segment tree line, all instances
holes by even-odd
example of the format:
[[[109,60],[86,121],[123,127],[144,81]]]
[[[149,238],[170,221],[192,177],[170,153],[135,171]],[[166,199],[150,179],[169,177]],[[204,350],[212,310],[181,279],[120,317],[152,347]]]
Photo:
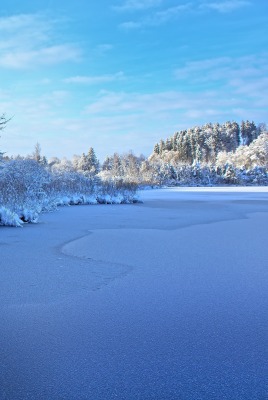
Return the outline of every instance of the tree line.
[[[226,152],[234,152],[241,145],[249,145],[262,133],[262,125],[257,127],[255,123],[248,121],[242,121],[240,125],[236,122],[232,122],[228,121],[222,124],[216,123],[215,124],[209,123],[202,126],[198,126],[178,132],[165,140],[161,139],[158,143],[155,144],[153,152],[160,155],[167,151],[172,151],[176,152],[179,159],[184,163],[193,164],[193,162],[208,163],[215,162],[218,154],[223,151]]]
[[[74,158],[72,162],[66,159],[61,160],[55,157],[49,160],[41,154],[41,145],[37,143],[32,154],[25,157],[21,156],[9,157],[0,152],[0,225],[21,226],[27,222],[37,222],[40,212],[51,211],[62,205],[95,204],[112,204],[133,203],[137,201],[136,192],[137,185],[123,180],[101,180],[98,176],[100,165],[93,148],[89,148],[88,152]],[[0,130],[4,129],[8,121],[3,115],[0,119]]]
[[[152,153],[148,158],[143,155],[138,156],[131,152],[123,154],[116,153],[107,156],[102,164],[98,159],[93,147],[89,147],[88,151],[76,156],[71,160],[54,157],[48,159],[42,155],[40,145],[37,143],[32,154],[26,157],[19,156],[13,157],[4,157],[6,163],[12,161],[29,159],[33,160],[55,176],[72,176],[72,182],[82,176],[95,184],[108,186],[112,183],[119,185],[128,185],[132,187],[171,185],[211,185],[232,184],[241,185],[260,184],[268,185],[268,136],[265,124],[258,124],[247,120],[240,123],[228,121],[222,124],[216,123],[208,123],[202,126],[196,126],[176,133],[165,140],[161,139],[154,147]],[[3,115],[0,120],[0,130],[5,127],[7,121]]]

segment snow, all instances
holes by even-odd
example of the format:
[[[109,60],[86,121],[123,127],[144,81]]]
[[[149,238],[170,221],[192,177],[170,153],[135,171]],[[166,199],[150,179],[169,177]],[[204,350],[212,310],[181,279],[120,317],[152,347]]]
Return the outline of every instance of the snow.
[[[267,261],[268,187],[235,188],[172,188],[142,191],[140,196],[144,203],[131,205],[85,206],[62,208],[57,212],[41,215],[39,223],[19,229],[0,227],[1,262],[0,267],[0,319],[0,399],[123,399],[131,400],[224,399],[258,400],[266,398],[268,319]]]
[[[22,226],[23,222],[16,213],[13,212],[6,208],[7,207],[0,206],[0,225],[9,226],[13,226],[18,227]]]

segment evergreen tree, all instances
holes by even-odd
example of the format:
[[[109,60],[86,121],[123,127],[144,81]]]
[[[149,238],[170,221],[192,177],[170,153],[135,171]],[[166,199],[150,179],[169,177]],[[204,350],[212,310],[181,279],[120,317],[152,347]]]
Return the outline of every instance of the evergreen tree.
[[[218,123],[208,123],[200,127],[198,126],[191,128],[186,131],[177,132],[172,136],[166,139],[165,141],[161,139],[154,147],[154,154],[158,154],[162,157],[165,157],[166,152],[176,151],[181,161],[191,164],[194,162],[209,163],[215,163],[218,153],[224,151],[231,152],[236,150],[240,144],[244,145],[248,145],[260,135],[262,131],[261,128],[257,128],[254,122],[242,121],[241,127],[235,122],[228,121],[221,125]]]
[[[78,170],[83,171],[85,172],[89,170],[89,167],[87,158],[85,154],[86,153],[82,153],[82,154],[78,162]]]
[[[99,162],[96,156],[94,149],[90,146],[88,153],[89,154],[82,153],[81,157],[76,162],[78,170],[83,171],[85,175],[90,176],[95,176],[99,171]]]
[[[112,158],[108,156],[107,155],[102,165],[102,169],[103,171],[107,171],[111,170],[113,166],[112,162]]]
[[[177,132],[173,135],[172,142],[172,146],[174,151],[177,151],[178,150],[177,141],[178,143],[179,132]]]
[[[154,153],[159,154],[160,152],[160,148],[158,143],[156,143],[154,147],[154,151],[153,149]]]
[[[113,177],[119,177],[123,175],[122,165],[122,161],[120,155],[118,153],[114,153],[113,157],[112,158],[112,173]]]
[[[35,146],[34,151],[32,155],[32,157],[36,162],[40,163],[41,159],[41,147],[39,143],[37,142]]]
[[[163,150],[166,150],[165,146],[165,142],[161,139],[159,145],[159,154],[161,154],[165,151]]]
[[[245,145],[249,145],[252,141],[256,139],[258,135],[258,131],[256,126],[254,122],[251,122],[247,120],[246,122],[242,121],[241,124],[241,130],[242,144]]]
[[[167,138],[165,144],[165,150],[171,151],[172,149],[173,151],[172,140],[171,138]]]
[[[222,138],[223,144],[223,149],[228,152],[237,150],[236,149],[240,143],[240,130],[239,126],[236,122],[232,122],[228,121],[224,124],[223,123],[223,128],[224,134]]]
[[[181,161],[186,163],[188,160],[188,153],[187,136],[187,131],[182,131],[178,139],[177,144],[179,157]]]
[[[99,171],[99,162],[97,158],[94,150],[93,147],[90,147],[88,152],[87,157],[89,168],[90,173],[94,175],[98,173]]]
[[[45,166],[48,164],[46,157],[41,155],[41,147],[39,143],[37,142],[35,146],[34,151],[31,158],[35,160],[38,164]]]

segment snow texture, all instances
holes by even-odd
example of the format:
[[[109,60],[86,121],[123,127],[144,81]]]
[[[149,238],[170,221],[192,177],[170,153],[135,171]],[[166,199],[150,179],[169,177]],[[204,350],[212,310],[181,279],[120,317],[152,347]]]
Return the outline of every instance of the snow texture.
[[[16,213],[15,213],[11,211],[5,207],[0,207],[0,225],[9,226],[13,226],[18,227],[22,226],[23,222]]]
[[[268,398],[267,375],[268,304],[267,261],[268,187],[224,188],[212,188],[179,188],[141,191],[140,195],[144,202],[132,205],[86,206],[62,208],[57,213],[41,214],[39,224],[31,225],[25,224],[23,230],[0,227],[0,302],[1,306],[0,351],[0,399],[21,399],[164,400],[258,400]]]

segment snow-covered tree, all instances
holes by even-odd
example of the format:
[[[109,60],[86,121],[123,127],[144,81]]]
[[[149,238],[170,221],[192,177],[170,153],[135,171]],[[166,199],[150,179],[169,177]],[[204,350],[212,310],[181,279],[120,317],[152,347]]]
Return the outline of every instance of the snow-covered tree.
[[[87,156],[89,167],[89,171],[91,175],[95,175],[99,172],[100,168],[99,161],[97,158],[93,147],[90,147],[88,152]]]
[[[35,146],[34,150],[32,154],[29,158],[31,158],[35,160],[38,163],[45,166],[46,165],[48,164],[46,157],[41,155],[41,147],[39,143],[37,142]]]
[[[240,143],[240,128],[238,124],[239,123],[227,121],[223,126],[225,133],[225,137],[223,149],[227,151],[228,152],[237,150],[236,149]]]
[[[49,158],[47,163],[50,168],[54,166],[56,164],[58,164],[62,161],[57,157],[52,157],[50,158]]]
[[[57,173],[57,172],[66,173],[72,172],[75,170],[71,161],[64,157],[60,160],[56,158],[51,166],[51,168],[52,172]]]
[[[75,169],[79,171],[84,173],[85,175],[93,177],[100,171],[99,163],[94,150],[91,146],[87,154],[83,153],[79,158],[77,156],[73,161],[73,162]]]
[[[160,152],[160,148],[158,143],[156,143],[154,147],[154,151],[153,149],[154,153],[159,154]]]
[[[44,185],[48,183],[50,178],[49,173],[39,164],[35,160],[29,159],[22,160],[13,160],[5,164],[0,176],[0,204],[8,207],[8,209],[20,215],[25,219],[29,218],[28,214],[30,209],[35,213],[41,212],[42,204],[45,196]]]
[[[78,168],[79,171],[86,172],[88,171],[90,166],[88,162],[88,160],[85,153],[82,153],[81,157],[79,159],[77,164]]]
[[[247,145],[249,145],[252,141],[256,139],[258,134],[258,130],[254,122],[251,122],[247,120],[246,122],[242,121],[241,126],[241,132],[242,144]]]

